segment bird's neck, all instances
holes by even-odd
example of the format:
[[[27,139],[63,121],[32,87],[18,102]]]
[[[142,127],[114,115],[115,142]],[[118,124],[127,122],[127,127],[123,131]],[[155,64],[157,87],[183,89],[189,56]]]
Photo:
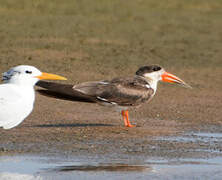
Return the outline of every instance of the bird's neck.
[[[139,78],[141,78],[147,82],[154,91],[154,95],[157,89],[158,80],[153,79],[148,77],[139,76]]]
[[[15,89],[17,93],[19,93],[24,99],[25,100],[29,101],[30,103],[34,101],[35,97],[35,94],[34,87],[29,85],[28,87],[28,85],[16,84],[11,84]]]
[[[149,84],[154,91],[154,95],[157,89],[157,87],[158,81],[154,80],[151,80],[147,82],[149,83]]]

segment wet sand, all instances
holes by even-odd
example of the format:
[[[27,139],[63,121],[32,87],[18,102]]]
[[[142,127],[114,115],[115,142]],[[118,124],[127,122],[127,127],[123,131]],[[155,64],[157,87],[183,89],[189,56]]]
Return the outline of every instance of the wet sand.
[[[217,132],[221,132],[221,109],[222,105],[221,98],[221,90],[214,88],[214,93],[210,93],[212,88],[197,88],[195,84],[192,90],[176,86],[163,84],[161,83],[156,95],[151,102],[130,111],[130,119],[133,124],[137,124],[135,128],[127,128],[123,126],[123,121],[119,113],[114,110],[94,104],[65,101],[47,97],[37,94],[35,108],[31,115],[17,127],[10,130],[6,130],[0,129],[1,134],[0,145],[1,154],[16,153],[57,153],[81,155],[84,154],[109,156],[110,154],[123,155],[145,155],[156,156],[171,155],[171,153],[167,153],[164,149],[184,149],[177,154],[172,154],[172,156],[188,156],[193,154],[188,151],[199,146],[207,148],[208,144],[201,144],[186,142],[173,143],[167,142],[162,142],[153,139],[160,136],[180,135],[192,131]]]

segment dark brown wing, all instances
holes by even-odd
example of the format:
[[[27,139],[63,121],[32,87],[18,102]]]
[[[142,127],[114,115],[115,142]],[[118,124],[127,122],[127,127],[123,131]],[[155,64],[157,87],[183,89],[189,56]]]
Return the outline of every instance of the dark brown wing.
[[[106,103],[117,104],[121,106],[132,106],[141,104],[141,103],[146,101],[151,98],[154,92],[152,88],[151,89],[147,81],[142,78],[135,76],[137,77],[129,78],[117,78],[110,81],[87,82],[85,83],[79,84],[74,86],[73,89],[80,92],[81,93],[90,97],[96,101],[99,102]]]
[[[74,101],[87,102],[96,102],[92,100],[87,96],[73,89],[73,85],[67,84],[63,84],[52,82],[40,81],[35,85],[42,88],[44,88],[44,90],[42,89],[37,89],[36,91],[45,96],[51,97],[59,99]]]

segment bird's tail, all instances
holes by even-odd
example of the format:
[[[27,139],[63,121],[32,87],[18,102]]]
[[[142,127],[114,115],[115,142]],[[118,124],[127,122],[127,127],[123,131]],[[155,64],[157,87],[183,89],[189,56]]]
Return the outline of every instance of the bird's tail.
[[[37,89],[36,91],[40,93],[42,95],[59,99],[74,101],[87,102],[93,102],[89,97],[73,89],[73,85],[69,84],[65,84],[52,82],[42,81],[38,81],[36,85],[37,86],[45,89]]]

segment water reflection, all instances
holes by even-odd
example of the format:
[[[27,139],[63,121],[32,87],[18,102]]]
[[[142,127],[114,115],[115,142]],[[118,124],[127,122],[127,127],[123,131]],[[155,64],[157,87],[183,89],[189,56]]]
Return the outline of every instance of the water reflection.
[[[62,166],[58,167],[53,169],[53,170],[62,172],[69,171],[112,171],[110,172],[115,171],[121,172],[132,171],[140,171],[151,170],[151,168],[147,166],[141,165],[136,165],[118,164],[100,164],[96,165],[80,165]]]

